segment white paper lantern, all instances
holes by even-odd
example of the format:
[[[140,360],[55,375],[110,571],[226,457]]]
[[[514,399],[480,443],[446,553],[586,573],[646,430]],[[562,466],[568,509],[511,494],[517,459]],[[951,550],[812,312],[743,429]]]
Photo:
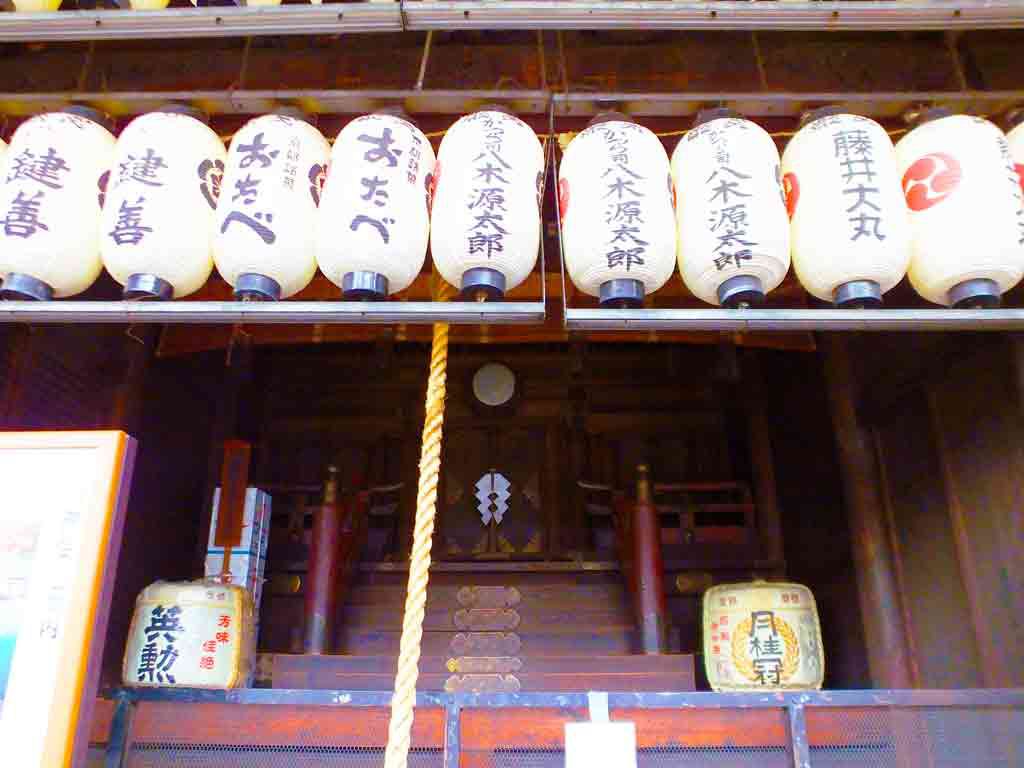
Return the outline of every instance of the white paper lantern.
[[[596,119],[570,142],[564,153],[559,169],[559,196],[563,250],[567,270],[574,285],[588,295],[600,296],[602,305],[639,305],[645,295],[655,292],[671,277],[676,261],[675,224],[669,158],[660,140],[649,130],[614,112]]]
[[[316,258],[322,272],[350,298],[372,299],[406,289],[421,271],[425,259],[429,235],[429,190],[435,165],[435,155],[428,139],[411,123],[395,115],[379,113],[357,118],[343,128],[333,146],[330,169],[318,214]]]
[[[908,274],[913,287],[925,300],[942,305],[974,307],[999,305],[1001,294],[1018,283],[1024,273],[1024,219],[1021,190],[1006,137],[994,124],[980,118],[935,111],[897,143],[896,154],[912,225],[913,255]]]
[[[787,145],[782,158],[783,181],[791,220],[792,265],[805,290],[818,298],[844,306],[880,306],[883,294],[902,280],[910,260],[910,230],[892,143],[885,130],[870,118],[848,114],[826,114],[805,124]]]
[[[6,168],[5,164],[7,153],[8,147],[7,143],[0,139],[0,171],[6,173]]]
[[[30,13],[53,12],[59,9],[62,0],[14,0],[13,3],[16,11],[24,13]]]
[[[758,125],[722,109],[699,116],[697,125],[680,140],[671,159],[677,199],[678,248],[680,273],[689,290],[705,302],[730,306],[761,303],[766,293],[781,284],[790,266],[790,228],[782,189],[779,153],[772,137]]]
[[[446,281],[470,294],[500,295],[522,283],[536,264],[540,233],[540,194],[544,170],[544,152],[536,134],[528,125],[514,116],[494,109],[485,109],[459,119],[448,130],[439,149],[431,223],[431,251],[436,267]]]
[[[199,118],[203,115],[185,107],[173,106],[135,118],[121,133],[117,145],[101,221],[102,260],[110,274],[123,285],[125,298],[181,298],[203,287],[213,268],[212,246],[216,223],[215,209],[225,165],[225,149],[219,137]]]
[[[0,215],[4,219],[0,231],[0,275],[3,279],[2,295],[7,298],[38,299],[72,296],[85,290],[96,280],[101,270],[99,236],[100,199],[104,174],[108,171],[115,141],[100,113],[85,108],[69,107],[66,111],[37,116],[23,123],[15,132],[8,150],[0,193]]]
[[[250,121],[234,135],[227,157],[222,194],[218,200],[214,244],[214,260],[219,273],[234,288],[236,297],[273,300],[290,297],[307,286],[317,271],[314,250],[317,201],[330,148],[323,136],[312,124],[296,117],[280,114],[263,116]]]

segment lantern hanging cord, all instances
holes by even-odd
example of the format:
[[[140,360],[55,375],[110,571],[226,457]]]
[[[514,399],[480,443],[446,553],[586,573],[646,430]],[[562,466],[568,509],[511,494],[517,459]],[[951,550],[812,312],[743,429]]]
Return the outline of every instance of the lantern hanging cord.
[[[385,757],[384,768],[406,768],[411,739],[425,609],[437,499],[445,402],[449,328],[448,323],[434,323],[421,453],[413,540],[398,662]],[[437,300],[447,300],[454,290],[441,280],[435,294]]]

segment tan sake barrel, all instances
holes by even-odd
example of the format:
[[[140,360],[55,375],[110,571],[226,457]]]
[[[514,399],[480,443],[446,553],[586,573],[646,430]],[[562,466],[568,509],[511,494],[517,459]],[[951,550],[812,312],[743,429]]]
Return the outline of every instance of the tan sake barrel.
[[[255,644],[254,613],[251,597],[243,586],[221,584],[213,581],[175,582],[158,581],[144,589],[138,596],[126,647],[122,672],[125,685],[136,687],[188,687],[218,689],[245,687],[251,678]]]
[[[703,653],[707,677],[712,688],[716,691],[798,690],[821,689],[824,677],[824,659],[819,619],[813,594],[807,587],[794,583],[756,582],[717,585],[706,591],[703,600]]]

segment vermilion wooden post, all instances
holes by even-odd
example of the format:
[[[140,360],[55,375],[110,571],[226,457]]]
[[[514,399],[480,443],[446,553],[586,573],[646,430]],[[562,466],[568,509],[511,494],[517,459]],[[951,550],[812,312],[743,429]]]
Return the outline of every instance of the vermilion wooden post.
[[[304,652],[308,654],[324,654],[330,652],[338,600],[338,588],[342,570],[341,553],[341,542],[343,530],[343,511],[338,501],[338,468],[330,466],[322,504],[314,511],[309,568],[305,587],[305,621]]]
[[[637,497],[633,509],[633,554],[635,581],[634,598],[637,622],[640,633],[640,647],[644,654],[658,654],[667,652],[666,606],[659,522],[652,497],[647,465],[639,465],[637,469]]]

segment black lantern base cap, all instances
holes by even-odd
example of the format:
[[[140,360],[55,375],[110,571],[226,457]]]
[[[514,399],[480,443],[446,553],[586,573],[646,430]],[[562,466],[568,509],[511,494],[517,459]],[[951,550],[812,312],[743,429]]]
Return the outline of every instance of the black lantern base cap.
[[[599,301],[602,308],[636,308],[642,306],[645,294],[645,287],[641,281],[632,279],[613,279],[600,284]]]
[[[278,301],[281,297],[281,287],[277,281],[267,276],[255,273],[242,273],[237,278],[233,293],[236,299],[254,301]]]
[[[70,114],[87,119],[97,124],[111,132],[115,131],[115,122],[109,115],[98,109],[84,105],[76,104],[65,107],[62,111],[67,114]]]
[[[130,276],[124,286],[122,294],[125,300],[170,300],[173,296],[174,290],[171,284],[158,276],[149,274],[135,274]]]
[[[696,128],[708,122],[719,119],[733,119],[743,117],[737,110],[727,107],[715,107],[700,110],[695,117],[692,128]]]
[[[859,280],[844,283],[836,287],[833,292],[833,301],[836,307],[847,309],[857,309],[880,308],[883,303],[881,286],[874,280]]]
[[[355,271],[346,273],[343,277],[342,289],[344,298],[351,300],[368,301],[383,300],[388,294],[388,280],[386,276],[372,271]]]
[[[726,280],[717,288],[717,295],[720,305],[729,308],[740,308],[763,305],[766,298],[762,282],[759,277],[748,275],[739,275]]]
[[[947,292],[948,299],[951,306],[958,309],[987,309],[996,308],[1001,305],[1001,292],[997,282],[987,278],[978,278],[964,281],[956,285]]]
[[[0,284],[0,299],[9,300],[45,301],[53,299],[54,290],[50,285],[34,277],[21,273],[7,273],[7,275]]]
[[[506,288],[506,279],[504,274],[496,270],[488,268],[473,268],[463,273],[461,284],[461,291],[464,296],[477,300],[484,299],[499,299],[504,296]]]

